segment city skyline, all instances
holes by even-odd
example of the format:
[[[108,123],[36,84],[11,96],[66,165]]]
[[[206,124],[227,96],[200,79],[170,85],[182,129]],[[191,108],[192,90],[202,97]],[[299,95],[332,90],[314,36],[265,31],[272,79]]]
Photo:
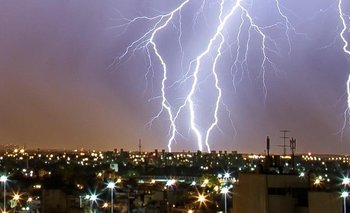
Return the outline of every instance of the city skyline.
[[[4,1],[0,11],[0,76],[0,139],[2,144],[17,144],[29,147],[67,149],[81,148],[107,150],[123,148],[127,150],[138,150],[138,139],[142,139],[143,150],[168,149],[169,131],[169,118],[164,111],[157,119],[152,120],[161,111],[161,86],[162,70],[155,54],[150,54],[154,70],[148,70],[149,62],[146,48],[140,48],[124,60],[116,61],[134,41],[144,34],[155,23],[145,20],[130,23],[134,18],[145,16],[152,17],[169,13],[185,1],[175,1],[171,3],[155,1],[102,1],[71,2],[53,1]],[[253,19],[272,40],[268,43],[268,56],[272,63],[267,66],[262,78],[260,66],[262,59],[260,48],[262,36],[252,30],[247,69],[237,70],[238,76],[231,76],[231,68],[237,52],[236,36],[243,17],[247,25],[249,20],[242,10],[229,20],[229,27],[222,32],[228,39],[218,63],[218,72],[224,103],[220,106],[229,110],[220,111],[218,127],[213,130],[209,142],[212,150],[232,150],[261,153],[265,148],[266,135],[271,138],[271,150],[276,153],[282,152],[279,146],[283,143],[281,130],[289,129],[287,136],[297,138],[297,153],[335,153],[348,154],[350,149],[348,124],[342,129],[348,118],[343,114],[347,107],[346,81],[350,72],[350,60],[343,51],[344,44],[340,36],[342,24],[339,18],[338,2],[328,0],[303,2],[299,1],[290,2],[280,1],[281,13],[276,9],[276,0],[271,0],[264,4],[254,1],[243,1]],[[194,58],[204,49],[219,22],[220,5],[218,1],[202,1],[205,3],[192,3],[176,14],[171,26],[156,36],[155,40],[169,68],[169,79],[168,86],[176,83]],[[195,106],[198,111],[196,122],[203,133],[210,125],[216,93],[212,76],[207,69],[200,80]],[[196,138],[186,119],[191,115],[185,110],[177,122],[179,128],[172,146],[173,151],[198,150]],[[169,103],[174,110],[180,106],[190,86],[191,79],[182,85],[167,88]],[[241,40],[247,40],[249,26],[243,24]],[[348,26],[350,21],[346,14],[350,14],[348,3],[344,2],[344,12]],[[209,66],[214,57],[212,52],[210,57],[206,57],[205,65]],[[345,31],[345,38],[350,40],[349,27]],[[180,45],[178,40],[180,25],[182,30]],[[230,7],[237,1],[226,1]],[[291,24],[287,26],[283,14]],[[182,60],[181,47],[185,53]]]

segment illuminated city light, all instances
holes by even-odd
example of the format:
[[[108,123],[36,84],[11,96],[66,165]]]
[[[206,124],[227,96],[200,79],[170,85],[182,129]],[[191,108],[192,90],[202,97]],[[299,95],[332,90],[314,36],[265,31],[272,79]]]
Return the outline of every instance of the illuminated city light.
[[[91,196],[90,194],[89,200],[95,202],[98,198],[96,194],[92,194]]]
[[[346,177],[344,177],[342,181],[342,184],[345,185],[349,185],[350,183],[350,178]]]
[[[111,198],[111,213],[113,213],[114,207],[113,208],[114,201],[113,197],[114,191],[114,189],[116,186],[115,182],[110,182],[107,184],[107,188],[110,189],[111,193],[110,196],[111,196],[110,200]],[[108,208],[108,203],[107,206]]]
[[[224,178],[226,179],[230,178],[230,173],[225,173]]]
[[[208,200],[207,201],[207,196],[203,194],[199,194],[197,197],[197,203],[198,201],[201,206],[203,204],[206,205],[206,203]]]
[[[110,182],[107,184],[107,188],[112,189],[114,189],[116,185],[114,182]]]
[[[205,200],[205,196],[201,195],[198,197],[198,201],[201,202],[205,202],[206,198]]]
[[[169,186],[167,187],[175,185],[176,181],[175,179],[170,179],[172,180],[168,180],[166,183],[166,186]]]
[[[225,201],[225,213],[227,213],[227,195],[229,192],[229,188],[228,187],[224,187],[221,189],[221,193],[224,194],[225,199],[224,197]]]
[[[6,183],[7,179],[8,180],[7,176],[3,175],[1,176],[0,177],[0,182]]]
[[[204,182],[203,182],[206,186],[209,182],[209,179],[204,179]]]
[[[321,180],[317,178],[316,180],[315,178],[314,185],[316,185],[317,186],[321,184]]]
[[[16,194],[13,195],[13,200],[17,201],[20,200],[20,195],[16,193]]]
[[[3,190],[4,188],[3,195],[3,212],[7,213],[6,212],[6,182],[8,181],[8,177],[6,175],[2,175],[1,177],[0,175],[0,182],[4,183],[3,184]]]
[[[344,213],[346,213],[347,212],[346,207],[347,207],[346,204],[346,199],[348,198],[349,194],[347,191],[343,191],[342,193],[341,191],[341,196],[343,199],[343,207]]]
[[[168,187],[162,188],[167,182],[168,185],[179,183],[176,188],[180,190],[184,187],[191,185],[202,184],[209,184],[202,188],[193,187],[183,196],[188,196],[188,206],[184,207],[186,212],[193,209],[194,207],[200,209],[199,205],[205,203],[203,195],[208,202],[212,200],[212,205],[205,206],[208,212],[214,212],[212,208],[216,208],[217,212],[226,212],[232,207],[232,202],[226,202],[233,198],[229,194],[233,192],[235,179],[234,174],[237,174],[237,170],[241,167],[244,172],[249,172],[250,168],[253,168],[261,163],[261,159],[256,159],[248,158],[248,154],[239,154],[235,153],[221,154],[219,158],[215,151],[212,153],[201,156],[198,161],[192,160],[193,156],[187,152],[186,154],[172,153],[166,153],[163,158],[159,155],[157,159],[150,155],[148,160],[144,155],[145,161],[141,166],[146,165],[151,162],[150,159],[155,160],[159,167],[152,165],[161,170],[164,165],[168,165],[169,161],[165,158],[172,156],[175,162],[170,162],[172,166],[183,166],[190,169],[194,163],[203,165],[209,168],[208,174],[196,175],[192,176],[187,174],[180,176],[173,175],[178,179],[168,179],[163,176],[144,176],[133,169],[132,180],[137,180],[137,185],[133,187],[138,190],[142,189],[141,193],[135,196],[145,195],[150,196],[156,191],[164,195],[167,190],[171,191]],[[303,176],[307,175],[305,171],[312,169],[317,172],[311,174],[310,179],[307,178],[299,179],[298,182],[308,184],[310,180],[314,187],[310,189],[317,189],[317,191],[330,190],[338,190],[341,183],[343,191],[348,189],[349,177],[344,176],[337,181],[333,181],[335,168],[343,168],[342,174],[345,174],[350,166],[343,160],[349,158],[342,155],[317,155],[311,156],[318,162],[311,162],[306,160],[306,156],[296,156],[299,168],[291,173],[294,177],[295,172],[299,172],[299,176]],[[101,168],[96,168],[92,174],[97,174],[100,172],[105,176],[110,178],[111,182],[105,182],[106,189],[98,188],[103,194],[103,201],[96,203],[92,202],[98,198],[90,194],[86,196],[79,196],[80,205],[95,210],[103,208],[105,212],[112,211],[113,199],[112,190],[107,192],[111,192],[111,198],[104,192],[108,189],[114,189],[117,185],[123,192],[124,187],[130,188],[128,176],[118,176],[126,183],[118,185],[115,181],[117,177],[107,172]],[[35,202],[30,205],[34,198],[30,197],[24,197],[21,205],[34,206],[40,201],[41,197],[35,197]],[[31,168],[25,169],[19,166],[11,171],[6,171],[11,177],[15,177],[13,171],[28,172],[33,171]],[[224,160],[231,161],[236,161],[238,158],[238,162],[231,162],[234,166],[230,172],[221,172],[221,177],[218,173],[223,168],[228,168],[229,162],[221,163]],[[14,192],[11,197],[11,201],[7,202],[7,206],[15,205],[15,200],[21,199],[22,196],[18,197]],[[128,153],[125,157],[125,162],[133,162],[129,159],[134,159],[136,155],[141,156],[140,154]],[[99,160],[98,164],[110,165],[110,158]],[[344,192],[339,191],[338,199],[345,197],[346,203],[349,195]],[[47,177],[48,171],[42,170],[43,178]],[[96,179],[92,176],[92,180],[101,184],[101,179]],[[33,186],[42,184],[34,177],[35,183]],[[74,159],[72,163],[80,162],[80,158]],[[13,161],[18,161],[19,156],[10,159]],[[326,172],[325,164],[329,167],[329,172]],[[225,176],[230,177],[228,181],[223,180]],[[203,194],[196,196],[199,189]],[[217,168],[217,162],[220,162],[221,168]],[[22,192],[27,196],[32,196],[27,192]],[[150,185],[152,183],[163,183],[165,184]],[[172,207],[174,203],[170,202],[168,207]],[[187,157],[188,161],[181,161],[178,159],[186,159]],[[35,156],[35,160],[39,159],[36,153]],[[282,159],[280,165],[285,165]],[[275,174],[283,177],[285,174]],[[180,208],[176,203],[174,208]],[[61,154],[55,154],[55,156],[61,156]],[[54,166],[50,170],[55,171]],[[12,182],[18,182],[15,178]],[[224,199],[226,203],[224,211]],[[189,174],[194,173],[188,170]],[[89,161],[94,159],[89,157]],[[39,173],[34,170],[34,174]],[[79,182],[75,182],[77,187]],[[12,183],[7,185],[12,187]],[[222,201],[222,206],[218,201]],[[319,185],[323,187],[315,187]],[[74,190],[78,189],[74,186]],[[64,165],[65,162],[60,162]],[[6,179],[2,178],[3,182]]]
[[[222,195],[223,194],[227,194],[229,192],[229,188],[227,187],[223,187],[221,190]]]

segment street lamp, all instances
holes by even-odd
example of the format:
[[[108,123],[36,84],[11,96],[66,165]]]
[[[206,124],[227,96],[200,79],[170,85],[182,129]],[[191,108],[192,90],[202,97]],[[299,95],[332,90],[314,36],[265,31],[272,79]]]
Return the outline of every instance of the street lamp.
[[[31,198],[30,196],[27,200],[28,203],[32,202],[33,200],[32,196]]]
[[[348,177],[344,177],[342,180],[342,185],[346,186],[350,184],[350,178]]]
[[[346,210],[346,199],[349,195],[350,194],[346,191],[343,191],[341,194],[342,199],[343,197],[343,209],[344,213],[348,212]]]
[[[97,201],[98,198],[96,194],[93,194],[89,196],[89,199],[91,203],[90,204],[91,213],[92,211],[93,203]]]
[[[113,194],[115,186],[115,183],[114,182],[110,182],[107,184],[107,188],[109,188],[111,192],[111,213],[113,213],[113,205],[114,201],[113,198]]]
[[[20,195],[16,193],[13,195],[13,200],[15,201],[15,205],[14,210],[16,212],[17,203],[18,203],[20,199]]]
[[[170,187],[176,184],[176,180],[174,179],[170,179],[172,180],[167,180],[166,185],[166,186]]]
[[[227,213],[227,195],[229,192],[229,191],[228,187],[224,187],[221,189],[221,193],[225,195],[224,196],[225,201],[224,199],[225,205],[225,213]]]
[[[18,194],[14,194],[13,197],[13,201],[14,199],[17,203],[19,201],[20,197],[20,195]]]
[[[225,179],[229,179],[230,177],[230,173],[226,172],[224,175],[224,177]]]
[[[197,198],[197,202],[199,202],[199,206],[201,206],[203,203],[206,207],[207,197],[207,196],[203,194],[198,194]]]
[[[207,200],[206,199],[205,196],[201,194],[201,195],[198,196],[198,202],[203,203]]]
[[[314,184],[316,187],[320,185],[321,184],[321,180],[318,178],[316,178],[314,182]]]
[[[0,182],[3,182],[4,188],[4,199],[3,212],[6,212],[6,183],[8,179],[7,176],[3,175],[1,176],[0,177]]]
[[[350,194],[346,191],[343,191],[341,194],[341,196],[343,199],[344,212],[346,212],[346,199],[349,195]],[[342,182],[343,187],[344,185],[344,190],[346,190],[346,187],[350,185],[350,178],[346,176],[347,177],[343,177]]]

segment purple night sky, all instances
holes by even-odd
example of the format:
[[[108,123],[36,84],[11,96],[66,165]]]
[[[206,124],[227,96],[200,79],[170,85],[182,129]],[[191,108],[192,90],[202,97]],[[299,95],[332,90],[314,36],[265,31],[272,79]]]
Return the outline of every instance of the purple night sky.
[[[151,51],[153,69],[147,74],[149,63],[145,48],[138,50],[120,63],[113,63],[114,59],[122,55],[129,45],[147,31],[154,21],[138,21],[128,26],[120,26],[138,16],[153,16],[168,13],[184,1],[138,0],[73,1],[63,0],[26,0],[2,0],[0,10],[0,144],[12,144],[25,145],[30,148],[59,148],[117,149],[137,150],[139,137],[145,150],[166,149],[169,136],[169,117],[163,112],[151,125],[147,125],[161,109],[160,93],[162,72],[159,61]],[[264,32],[274,40],[275,48],[267,53],[277,69],[268,65],[265,77],[267,95],[265,99],[262,75],[259,66],[262,59],[259,36],[252,31],[246,71],[238,71],[234,80],[230,70],[236,54],[237,44],[235,40],[241,17],[240,12],[230,19],[229,24],[224,33],[227,41],[217,68],[223,95],[218,127],[214,129],[209,141],[212,150],[237,150],[241,152],[263,152],[265,148],[265,138],[269,134],[273,153],[281,153],[282,149],[278,147],[282,142],[280,130],[289,129],[288,136],[297,138],[297,152],[330,153],[350,153],[350,125],[346,125],[342,135],[340,131],[344,123],[344,112],[347,108],[346,81],[350,72],[350,58],[342,51],[343,43],[339,35],[342,26],[339,18],[337,1],[331,0],[288,1],[280,0],[283,13],[287,15],[296,32],[290,30],[291,53],[288,52],[288,41],[282,19],[277,13],[275,1],[244,0],[255,22],[262,26],[277,26],[264,28]],[[181,19],[178,13],[171,25],[155,37],[159,50],[167,62],[169,73],[168,86],[180,78],[191,61],[205,48],[218,23],[219,1],[206,0],[202,13],[199,13],[202,1],[194,1],[181,11]],[[216,92],[213,86],[213,79],[206,68],[198,86],[196,99],[197,123],[203,130],[209,126]],[[188,122],[189,113],[186,109],[177,122],[179,132],[173,145],[173,151],[189,150],[194,151],[198,148]],[[182,85],[167,88],[167,94],[171,105],[177,108],[189,90],[191,79]],[[181,66],[181,49],[178,41],[179,29],[182,29],[181,42],[184,51],[183,66]],[[240,42],[248,40],[247,25],[245,25]],[[344,12],[350,15],[350,5],[348,1],[344,5]],[[214,56],[209,55],[204,66],[208,67]],[[344,33],[350,41],[350,28]],[[350,16],[346,16],[348,25]]]

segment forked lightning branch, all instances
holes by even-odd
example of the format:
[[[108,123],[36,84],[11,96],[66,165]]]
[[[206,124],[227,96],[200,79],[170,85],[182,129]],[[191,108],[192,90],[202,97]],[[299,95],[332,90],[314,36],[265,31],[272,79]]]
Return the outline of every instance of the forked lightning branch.
[[[283,36],[288,48],[287,53],[292,52],[292,44],[290,36],[297,33],[290,20],[286,9],[283,5],[281,0],[271,0],[274,11],[279,17],[277,22],[266,25],[262,25],[253,13],[253,6],[258,2],[251,0],[224,0],[214,1],[202,0],[196,13],[196,17],[205,12],[203,8],[207,5],[211,5],[212,14],[216,14],[214,18],[217,24],[211,32],[207,32],[209,36],[203,48],[185,67],[184,75],[175,83],[182,84],[188,83],[191,87],[186,93],[178,107],[171,105],[172,101],[168,92],[175,84],[169,80],[169,73],[177,71],[170,70],[167,61],[160,51],[159,39],[166,36],[167,29],[174,28],[178,30],[178,44],[182,53],[182,57],[172,59],[182,64],[184,55],[182,41],[184,21],[184,11],[197,1],[185,0],[170,11],[151,16],[141,16],[123,19],[124,22],[116,27],[125,28],[147,22],[149,27],[136,39],[128,45],[123,53],[115,59],[114,64],[119,64],[134,56],[137,51],[144,50],[149,61],[149,67],[144,70],[161,69],[162,77],[160,83],[160,111],[152,118],[150,123],[161,116],[166,116],[169,122],[167,147],[170,152],[176,139],[183,134],[178,127],[179,119],[187,123],[196,140],[198,149],[210,152],[210,147],[213,131],[219,131],[220,118],[219,113],[228,109],[222,95],[222,85],[218,74],[228,70],[220,70],[218,66],[224,51],[236,52],[233,58],[230,72],[234,80],[238,72],[247,72],[249,57],[248,53],[253,44],[256,49],[258,44],[252,41],[252,37],[258,38],[259,66],[258,71],[262,84],[263,93],[265,100],[268,94],[266,75],[269,70],[276,70],[274,56],[279,54],[277,41],[269,32],[277,28],[283,32]],[[197,101],[196,97],[199,92],[200,75],[204,72],[209,72],[213,83],[212,88],[216,100],[211,103],[213,109],[209,116],[210,122],[205,128],[201,125],[198,111],[202,106]],[[347,37],[347,16],[343,11],[343,1],[339,0],[338,5],[339,18],[341,22],[341,29],[339,33],[344,45],[342,49],[350,59],[350,52]],[[349,80],[345,81],[348,95],[348,110],[350,106],[350,75]],[[233,28],[231,23],[235,23],[235,36],[229,35],[228,30]],[[207,57],[212,57],[211,62],[208,69]],[[189,113],[189,116],[181,116],[185,113]]]

